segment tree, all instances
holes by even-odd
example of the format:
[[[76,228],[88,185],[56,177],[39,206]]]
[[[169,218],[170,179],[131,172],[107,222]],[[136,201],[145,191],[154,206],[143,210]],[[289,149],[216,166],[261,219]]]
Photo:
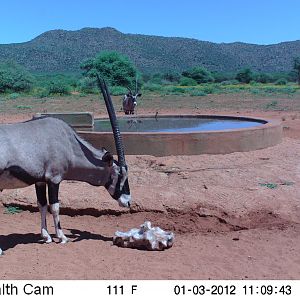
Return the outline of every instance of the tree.
[[[237,80],[242,83],[249,83],[252,79],[253,81],[253,75],[252,71],[248,68],[246,68],[241,70],[237,73],[236,78]]]
[[[83,74],[88,77],[95,78],[97,73],[109,83],[110,85],[115,86],[135,87],[135,82],[137,74],[137,70],[131,61],[126,57],[122,55],[117,52],[112,51],[112,52],[105,51],[99,53],[96,57],[85,61],[80,66],[83,71]]]
[[[272,82],[272,78],[273,79],[271,75],[267,73],[257,73],[259,74],[254,74],[253,76],[253,80],[257,82],[264,83],[268,83]]]
[[[209,71],[202,67],[195,67],[186,71],[182,72],[182,76],[194,79],[197,83],[204,83],[213,82],[214,80],[213,76],[212,75]]]
[[[300,84],[300,57],[296,57],[298,58],[294,58],[294,70],[296,71],[297,75],[297,79],[299,86]]]
[[[8,62],[4,63],[0,63],[0,93],[11,91],[15,92],[28,91],[32,88],[33,82],[33,76],[21,66],[13,62]]]

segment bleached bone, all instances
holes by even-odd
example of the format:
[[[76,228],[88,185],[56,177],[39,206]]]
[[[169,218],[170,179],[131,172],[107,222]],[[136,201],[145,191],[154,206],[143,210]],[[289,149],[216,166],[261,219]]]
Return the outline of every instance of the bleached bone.
[[[116,231],[113,239],[113,243],[118,246],[122,247],[142,249],[153,250],[163,250],[172,247],[174,240],[174,233],[165,231],[158,227],[151,227],[151,222],[147,221],[144,224],[140,225],[140,228],[134,228],[126,232]]]

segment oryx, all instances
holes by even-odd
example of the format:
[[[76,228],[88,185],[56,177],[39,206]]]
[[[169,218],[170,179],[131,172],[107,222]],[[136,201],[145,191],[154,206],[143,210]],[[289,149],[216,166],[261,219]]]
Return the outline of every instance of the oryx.
[[[95,186],[105,186],[109,193],[121,206],[130,207],[131,198],[128,180],[128,172],[126,164],[122,141],[109,93],[104,81],[97,79],[104,98],[110,118],[113,130],[118,158],[115,162],[112,155],[105,149],[96,149],[82,138],[67,124],[61,120],[49,117],[45,117],[34,119],[21,123],[0,125],[0,190],[20,188],[35,184],[38,205],[41,215],[41,235],[46,243],[50,243],[52,240],[48,232],[46,223],[47,205],[46,187],[48,187],[48,198],[54,221],[56,235],[62,244],[68,241],[62,230],[59,219],[59,207],[58,192],[61,181],[66,180],[83,181]]]
[[[137,97],[140,97],[142,94],[137,91],[137,87],[134,95],[129,87],[128,89],[128,93],[125,95],[124,95],[122,103],[123,107],[123,110],[127,116],[129,114],[134,114],[134,111],[137,104]]]

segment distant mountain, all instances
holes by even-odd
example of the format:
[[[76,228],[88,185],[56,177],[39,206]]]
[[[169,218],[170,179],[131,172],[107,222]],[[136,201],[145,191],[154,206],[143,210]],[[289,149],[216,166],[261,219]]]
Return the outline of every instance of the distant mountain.
[[[193,39],[176,37],[167,37],[133,34],[124,34],[113,28],[106,27],[101,29],[93,28],[86,28],[76,31],[54,30],[43,33],[29,42],[14,44],[0,44],[0,61],[7,60],[13,60],[24,66],[31,71],[52,73],[63,72],[80,72],[79,66],[81,62],[104,50],[115,50],[129,57],[142,72],[149,73],[172,70],[177,71],[182,71],[194,66],[203,66],[212,71],[233,72],[245,67],[249,67],[256,71],[271,72],[290,71],[292,67],[292,61],[294,57],[300,56],[300,40],[270,45],[259,45],[243,43],[215,43]]]

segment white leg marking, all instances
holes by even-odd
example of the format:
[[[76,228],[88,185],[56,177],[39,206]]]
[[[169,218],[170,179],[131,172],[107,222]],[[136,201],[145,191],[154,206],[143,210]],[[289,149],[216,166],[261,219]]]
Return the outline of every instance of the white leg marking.
[[[47,211],[47,205],[43,206],[41,206],[38,202],[38,206],[41,214],[41,235],[43,239],[46,243],[51,243],[52,241],[52,239],[48,232],[47,227],[46,219]]]
[[[3,253],[3,252],[1,248],[0,249],[0,257]]]
[[[56,234],[57,238],[59,238],[60,242],[63,244],[68,242],[68,239],[64,234],[61,228],[60,229],[59,212],[59,203],[55,203],[55,204],[50,205],[50,207],[53,217]]]

